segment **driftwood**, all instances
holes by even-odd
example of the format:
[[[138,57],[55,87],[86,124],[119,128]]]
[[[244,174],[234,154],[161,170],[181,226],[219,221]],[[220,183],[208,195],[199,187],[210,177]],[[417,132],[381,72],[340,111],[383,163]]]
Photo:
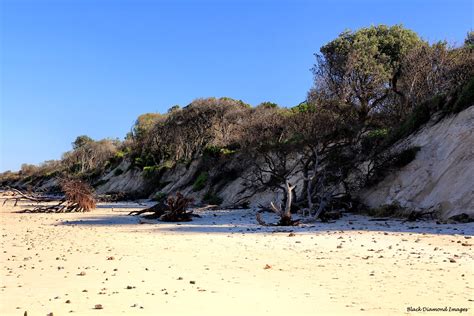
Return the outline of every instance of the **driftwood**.
[[[295,187],[291,185],[287,180],[285,183],[286,197],[287,195],[286,201],[286,205],[284,210],[279,206],[275,205],[272,201],[270,204],[271,210],[277,214],[281,219],[275,224],[268,224],[261,218],[261,214],[263,210],[256,213],[256,219],[259,224],[265,226],[295,226],[299,224],[299,220],[292,220],[291,214],[292,198],[292,193]]]
[[[71,180],[67,179],[60,181],[61,189],[64,193],[64,197],[59,199],[57,198],[46,197],[32,194],[28,194],[16,189],[9,189],[17,195],[17,196],[11,198],[5,199],[4,204],[9,200],[15,200],[15,207],[19,201],[24,200],[37,203],[37,205],[29,209],[24,209],[18,212],[25,213],[50,213],[73,212],[85,212],[95,208],[96,204],[91,187],[86,183],[79,180]],[[44,203],[57,202],[54,204],[44,204]]]
[[[419,220],[420,220],[425,217],[428,216],[432,219],[433,219],[435,214],[435,210],[428,210],[426,211],[413,211],[409,213],[406,219],[406,220],[403,221],[403,223],[408,222],[413,222]]]
[[[58,199],[53,198],[39,195],[35,194],[31,194],[25,193],[17,189],[13,188],[8,188],[6,192],[11,192],[12,196],[4,199],[3,205],[10,201],[14,201],[14,206],[17,206],[18,202],[22,200],[30,201],[31,202],[42,203],[46,202],[57,201]]]
[[[143,215],[143,218],[150,219],[159,219],[161,216],[165,214],[168,208],[167,204],[165,202],[161,202],[159,203],[154,205],[148,208],[141,210],[137,211],[133,211],[128,214],[129,215],[135,216],[145,214],[147,215]],[[191,209],[191,216],[194,217],[201,217],[200,215],[193,213],[196,212],[215,209],[219,208],[219,205],[207,205],[205,206]],[[151,214],[146,214],[146,213],[150,213]]]
[[[132,211],[127,215],[131,215],[135,216],[144,214],[148,213],[152,213],[142,216],[145,218],[154,219],[159,218],[164,214],[167,209],[167,204],[163,201],[150,207],[139,211]]]
[[[143,216],[144,218],[153,219],[158,219],[163,221],[174,222],[180,222],[191,221],[193,217],[200,217],[199,215],[193,214],[193,210],[188,211],[188,206],[194,201],[190,198],[187,198],[179,192],[178,192],[175,197],[169,196],[166,200],[146,209],[138,211],[133,211],[128,214],[131,215],[141,215],[147,213],[151,213]]]

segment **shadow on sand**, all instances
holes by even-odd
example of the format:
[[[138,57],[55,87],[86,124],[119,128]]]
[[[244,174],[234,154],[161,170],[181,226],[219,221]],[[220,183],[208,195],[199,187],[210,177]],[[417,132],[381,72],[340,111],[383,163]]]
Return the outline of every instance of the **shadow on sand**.
[[[145,208],[153,205],[155,203],[140,203],[140,204],[132,202],[128,203],[127,202],[123,203],[118,202],[120,203],[103,204],[99,204],[95,207],[98,209],[130,209]]]
[[[343,231],[376,231],[396,233],[403,233],[451,235],[455,234],[466,235],[474,235],[474,224],[438,224],[434,221],[403,222],[395,219],[376,221],[369,217],[351,214],[346,214],[340,219],[331,223],[318,222],[291,227],[271,226],[266,227],[258,225],[255,219],[255,211],[249,210],[219,210],[200,212],[201,218],[196,218],[191,222],[176,223],[162,222],[155,220],[145,220],[135,216],[128,216],[127,213],[96,216],[90,216],[69,221],[65,220],[59,225],[112,226],[135,226],[147,231],[187,233],[223,234],[242,233],[246,234],[288,232],[316,234],[320,232]],[[278,220],[271,214],[265,214],[267,222],[275,222]],[[117,204],[112,207],[118,208]]]

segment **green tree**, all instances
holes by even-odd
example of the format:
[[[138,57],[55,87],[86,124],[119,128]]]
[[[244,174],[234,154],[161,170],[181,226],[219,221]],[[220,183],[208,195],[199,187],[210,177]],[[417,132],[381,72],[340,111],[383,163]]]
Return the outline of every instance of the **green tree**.
[[[467,34],[466,38],[464,42],[465,46],[469,48],[473,48],[474,46],[474,31],[469,31]]]
[[[406,98],[397,85],[401,75],[401,64],[404,57],[411,49],[423,43],[416,33],[399,25],[391,26],[379,25],[365,28],[355,31],[346,31],[320,49],[321,54],[316,54],[317,62],[312,69],[315,77],[315,84],[310,94],[310,99],[321,98],[327,100],[335,100],[358,107],[360,119],[365,119],[372,110],[383,107],[390,96],[396,95],[402,99]]]
[[[87,135],[80,135],[82,136],[78,136],[72,144],[74,150],[78,149],[84,146],[93,142],[95,141]]]
[[[165,116],[161,114],[157,113],[146,113],[141,115],[137,118],[137,119],[134,126],[133,127],[133,135],[138,138],[142,138],[146,133],[150,131],[157,122],[164,120]]]
[[[261,103],[257,106],[259,107],[268,108],[277,108],[279,107],[278,104],[272,102],[266,101]]]
[[[180,105],[173,105],[172,107],[168,109],[167,113],[171,113],[180,109],[181,109]]]

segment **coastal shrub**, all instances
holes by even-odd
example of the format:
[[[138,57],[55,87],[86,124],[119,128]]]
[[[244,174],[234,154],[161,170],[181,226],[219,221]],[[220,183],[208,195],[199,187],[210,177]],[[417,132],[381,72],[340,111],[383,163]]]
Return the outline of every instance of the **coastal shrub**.
[[[361,146],[362,144],[362,148],[365,152],[370,150],[376,146],[382,144],[386,139],[389,134],[389,129],[387,128],[379,128],[381,129],[376,129],[368,132],[362,139]]]
[[[147,166],[153,166],[158,164],[155,160],[152,154],[148,153],[149,152],[144,153],[140,153],[138,156],[137,153],[132,153],[132,154],[130,158],[131,160],[131,164],[128,169],[137,168],[142,170],[142,169]]]
[[[417,130],[423,125],[428,122],[431,116],[432,112],[440,108],[445,100],[444,96],[437,96],[422,103],[414,108],[413,112],[397,127],[393,129],[388,136],[387,141],[387,147],[408,136]]]
[[[156,202],[161,202],[165,200],[167,196],[165,193],[160,191],[161,192],[157,192],[153,197],[152,200]]]
[[[132,165],[139,167],[143,164],[143,159],[141,157],[137,157],[133,160],[133,164]]]
[[[127,152],[120,150],[116,152],[115,155],[108,160],[108,165],[110,168],[114,168],[118,166],[124,159],[126,155],[126,153]]]
[[[116,159],[123,159],[125,156],[125,152],[120,150],[118,151],[117,151],[114,157]]]
[[[405,166],[415,159],[418,152],[420,151],[421,147],[414,146],[393,154],[386,157],[381,156],[376,160],[376,164],[370,172],[366,184],[369,186],[375,185],[385,178],[390,171],[395,170],[401,168]]]
[[[473,105],[474,105],[474,78],[467,83],[461,91],[456,101],[453,106],[452,112],[457,113]]]
[[[347,30],[343,32],[335,39],[320,48],[320,54],[315,54],[316,62],[312,70],[314,75],[314,86],[310,94],[310,98],[323,100],[340,99],[335,101],[345,102],[357,109],[359,118],[362,123],[374,113],[383,109],[400,116],[402,107],[397,107],[397,103],[387,101],[395,99],[380,96],[394,96],[399,94],[398,85],[393,83],[398,81],[401,75],[399,66],[407,54],[415,48],[425,43],[416,33],[399,25],[388,26],[384,25],[374,25],[369,27],[361,28],[356,31]]]
[[[210,146],[205,147],[203,151],[203,154],[208,156],[211,157],[217,157],[220,155],[221,147],[217,146],[210,145]]]
[[[160,167],[156,165],[152,165],[154,166],[147,166],[143,167],[143,177],[146,179],[153,179],[158,173],[160,169]]]
[[[201,172],[196,179],[193,185],[193,191],[199,191],[203,189],[205,187],[208,180],[209,176],[208,172]]]
[[[48,172],[45,174],[44,175],[44,179],[50,179],[59,175],[59,171],[51,171],[53,172]]]
[[[295,113],[306,113],[310,112],[313,113],[315,112],[317,108],[316,108],[315,104],[306,102],[303,102],[292,108],[291,109],[292,112]]]
[[[230,149],[226,147],[223,147],[210,145],[204,148],[203,153],[206,156],[214,158],[218,158],[224,156],[232,155],[232,154],[236,153],[236,150]]]
[[[174,163],[172,160],[167,160],[165,161],[159,165],[160,170],[166,169],[170,169],[174,167],[175,164]]]
[[[267,108],[277,108],[279,107],[278,104],[271,102],[265,101],[267,102],[263,102],[258,105],[258,107]]]

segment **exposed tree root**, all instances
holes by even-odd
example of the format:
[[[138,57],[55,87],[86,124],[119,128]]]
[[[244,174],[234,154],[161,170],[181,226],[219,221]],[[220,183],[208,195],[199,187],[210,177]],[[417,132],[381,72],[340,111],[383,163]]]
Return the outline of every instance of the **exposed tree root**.
[[[433,210],[429,210],[425,211],[412,211],[408,216],[403,222],[403,223],[408,222],[413,222],[415,221],[420,220],[426,217],[431,217],[429,218],[434,219],[435,215],[435,211]]]
[[[18,212],[21,213],[58,213],[79,212],[84,212],[89,211],[89,210],[82,207],[77,203],[72,203],[64,199],[59,202],[59,203],[51,205],[38,205],[30,209],[25,209]]]
[[[135,216],[150,213],[152,213],[144,216],[143,217],[145,218],[154,219],[158,218],[164,214],[167,208],[165,202],[161,202],[159,203],[154,205],[148,208],[138,211],[132,211],[127,215],[131,215]]]
[[[286,206],[284,211],[281,206],[277,206],[272,201],[270,204],[271,208],[270,209],[280,217],[279,221],[275,224],[269,224],[264,221],[261,217],[261,212],[266,210],[257,211],[256,215],[256,219],[259,224],[265,226],[295,226],[300,224],[300,220],[292,220],[291,214],[292,198],[292,192],[296,186],[291,185],[288,181],[285,181],[286,201]]]
[[[64,179],[60,181],[62,190],[65,196],[59,199],[24,193],[17,189],[9,188],[16,196],[4,200],[4,204],[8,201],[15,201],[14,206],[16,206],[19,201],[23,200],[37,203],[38,205],[32,207],[32,208],[19,211],[21,213],[51,213],[74,212],[84,212],[89,211],[96,206],[91,187],[87,184],[79,180]],[[39,204],[42,203],[49,203],[51,202],[56,202],[56,204]]]
[[[39,203],[49,202],[59,200],[49,197],[42,196],[35,194],[28,194],[16,189],[12,188],[8,188],[6,192],[11,192],[13,196],[8,198],[5,198],[3,204],[1,205],[5,205],[5,204],[10,201],[14,201],[14,206],[17,206],[18,202],[22,200],[24,200]]]
[[[266,212],[268,211],[265,209],[263,210],[257,211],[256,215],[256,219],[259,224],[263,226],[297,226],[300,224],[300,220],[292,220],[290,216],[290,218],[286,217],[280,217],[280,220],[276,223],[266,223],[261,217],[261,213]]]
[[[153,206],[143,210],[130,212],[129,215],[138,215],[147,214],[142,217],[149,219],[158,219],[162,221],[173,222],[183,222],[192,221],[192,217],[200,217],[199,215],[193,214],[193,210],[187,211],[187,209],[192,200],[191,198],[185,198],[182,194],[178,192],[175,197],[169,196],[165,202],[161,202]]]

